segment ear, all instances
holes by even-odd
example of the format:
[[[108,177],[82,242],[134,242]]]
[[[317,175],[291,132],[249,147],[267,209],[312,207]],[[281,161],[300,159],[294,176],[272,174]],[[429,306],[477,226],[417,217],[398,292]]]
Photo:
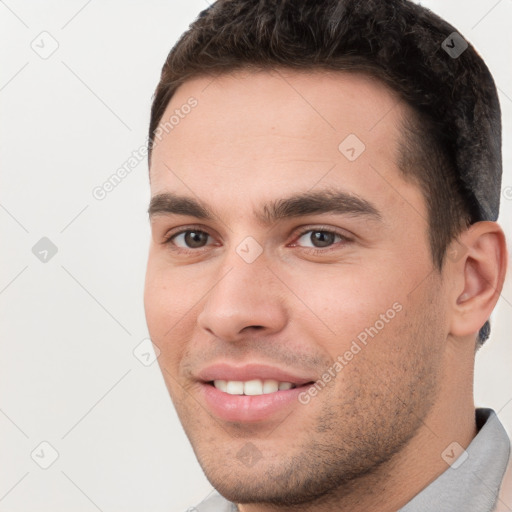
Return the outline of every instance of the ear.
[[[501,228],[496,222],[482,221],[472,225],[450,244],[447,253],[447,267],[453,278],[453,286],[450,298],[450,305],[453,312],[450,327],[450,335],[461,337],[476,334],[489,318],[501,293],[505,277],[508,258],[505,237]]]

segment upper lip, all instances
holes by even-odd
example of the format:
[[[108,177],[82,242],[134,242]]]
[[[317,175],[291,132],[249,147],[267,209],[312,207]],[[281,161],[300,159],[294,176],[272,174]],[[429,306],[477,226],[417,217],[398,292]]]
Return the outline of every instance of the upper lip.
[[[314,378],[305,377],[294,374],[290,371],[280,368],[264,364],[258,364],[254,363],[241,366],[236,366],[232,364],[224,362],[224,363],[219,362],[205,367],[200,370],[196,376],[200,381],[209,382],[216,380],[237,381],[246,381],[258,379],[265,380],[275,380],[279,382],[289,382],[298,386],[314,381]]]

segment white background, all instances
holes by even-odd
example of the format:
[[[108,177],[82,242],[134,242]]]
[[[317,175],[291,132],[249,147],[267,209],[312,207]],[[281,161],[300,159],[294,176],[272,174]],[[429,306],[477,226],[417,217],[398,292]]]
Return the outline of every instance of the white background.
[[[172,45],[206,4],[204,0],[160,1],[83,0],[35,2],[8,0],[0,2],[1,185],[0,190],[1,261],[0,270],[0,511],[182,511],[202,500],[211,490],[185,437],[167,393],[157,363],[147,367],[134,357],[133,350],[148,335],[143,310],[143,287],[149,235],[146,211],[149,199],[148,170],[144,160],[101,202],[92,196],[93,188],[105,182],[146,140],[151,100],[163,62]],[[512,0],[434,0],[421,2],[451,22],[481,53],[492,72],[500,92],[504,127],[504,188],[512,185],[511,139],[512,135],[512,30]],[[512,432],[512,387],[511,364],[512,290],[509,279],[494,315],[491,338],[477,356],[475,393],[476,403],[496,409],[508,430]],[[43,237],[48,237],[59,250],[47,264],[37,260],[31,249]],[[52,38],[60,45],[50,58],[42,59],[30,46],[45,37],[44,48],[51,48]],[[512,201],[503,199],[500,220],[511,239]],[[47,441],[60,456],[47,470],[40,468],[30,456],[42,463],[50,461],[52,450],[40,442]],[[45,30],[52,36],[39,36]]]

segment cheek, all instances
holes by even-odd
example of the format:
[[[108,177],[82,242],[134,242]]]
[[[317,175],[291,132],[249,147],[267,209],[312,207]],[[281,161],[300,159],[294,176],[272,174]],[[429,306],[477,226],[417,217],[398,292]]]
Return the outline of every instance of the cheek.
[[[186,317],[192,315],[194,305],[198,303],[204,294],[204,288],[203,281],[184,267],[173,268],[165,261],[165,257],[158,255],[152,257],[150,254],[146,274],[144,296],[144,302],[146,318],[150,334],[157,339],[168,338]]]
[[[365,333],[367,329],[374,329],[376,323],[379,331],[393,323],[403,307],[406,299],[407,283],[396,283],[400,280],[393,275],[397,271],[389,268],[387,272],[381,269],[364,268],[353,265],[333,265],[329,266],[320,266],[316,269],[297,269],[288,276],[290,287],[296,294],[295,307],[290,302],[290,309],[295,311],[294,317],[306,331],[311,333],[312,339],[318,338],[319,329],[327,334],[332,341],[331,349],[338,351],[361,333]]]
[[[146,321],[151,340],[160,350],[158,361],[168,386],[173,387],[173,380],[167,373],[175,377],[178,371],[179,364],[186,350],[186,340],[190,339],[194,326],[195,305],[203,294],[196,280],[191,280],[178,269],[170,270],[159,264],[157,260],[149,258],[146,276],[144,294],[144,302]]]

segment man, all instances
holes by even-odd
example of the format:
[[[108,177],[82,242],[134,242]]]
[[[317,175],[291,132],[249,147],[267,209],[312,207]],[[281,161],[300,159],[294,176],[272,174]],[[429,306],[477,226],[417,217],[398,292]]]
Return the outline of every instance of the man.
[[[151,338],[161,351],[159,361],[168,390],[199,462],[217,494],[196,507],[200,512],[339,511],[473,511],[512,510],[504,479],[511,444],[493,410],[474,408],[472,387],[475,352],[489,335],[489,318],[503,286],[507,259],[506,242],[497,220],[501,177],[501,120],[495,85],[482,59],[454,28],[421,6],[405,0],[280,0],[220,0],[202,13],[168,55],[154,99],[150,121],[151,243],[146,279],[145,308]]]

